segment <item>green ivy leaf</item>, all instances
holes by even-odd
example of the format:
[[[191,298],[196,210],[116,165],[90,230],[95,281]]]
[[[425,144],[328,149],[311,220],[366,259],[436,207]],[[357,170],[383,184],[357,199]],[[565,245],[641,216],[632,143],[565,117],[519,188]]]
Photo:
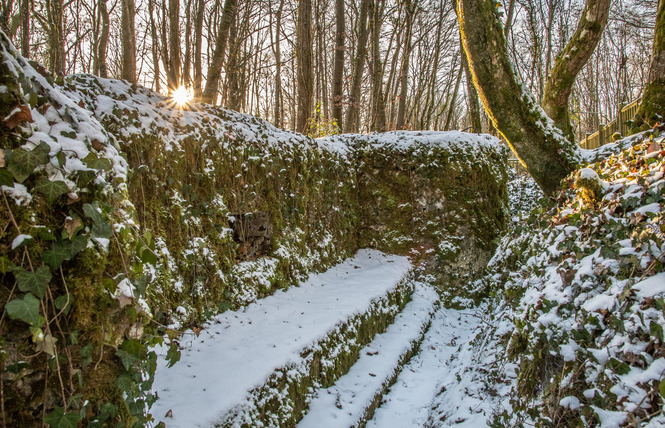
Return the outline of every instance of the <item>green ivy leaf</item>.
[[[52,181],[45,179],[40,179],[35,186],[35,190],[43,194],[46,198],[48,202],[53,202],[57,198],[62,195],[68,192],[68,188],[65,182],[61,181]]]
[[[45,142],[41,142],[40,145],[31,150],[26,150],[22,148],[18,148],[13,151],[13,156],[8,168],[8,169],[19,183],[23,183],[33,172],[38,166],[43,165],[49,162],[49,157],[50,147]]]
[[[178,343],[176,341],[172,341],[167,352],[166,359],[168,363],[168,368],[172,367],[175,364],[179,361],[181,357],[181,353],[179,349]]]
[[[92,362],[92,355],[93,347],[92,343],[89,343],[89,344],[82,348],[80,352],[82,361],[82,367],[84,368]]]
[[[9,258],[5,256],[0,256],[0,273],[4,275],[5,274],[9,271],[10,271],[13,264]]]
[[[112,235],[112,231],[111,227],[102,214],[98,211],[99,205],[97,201],[92,204],[84,204],[83,209],[86,216],[93,220],[92,233],[92,238],[104,238],[109,239]]]
[[[47,266],[42,266],[34,272],[30,272],[23,270],[16,272],[15,276],[20,290],[24,292],[31,292],[41,299],[45,298],[44,297],[45,290],[52,278],[51,272]]]
[[[659,387],[659,391],[661,396],[665,398],[665,380],[664,380],[660,382]]]
[[[76,428],[80,420],[80,416],[78,413],[70,412],[65,413],[61,407],[56,407],[54,411],[44,417],[44,421],[52,428]]]
[[[21,299],[14,299],[5,305],[5,309],[11,319],[19,319],[29,324],[38,324],[40,316],[40,305],[39,300],[29,293]]]
[[[129,394],[132,390],[134,383],[133,379],[128,375],[127,374],[123,374],[115,380],[115,384],[117,388],[124,392]]]
[[[126,370],[129,370],[133,363],[137,361],[138,359],[137,357],[129,353],[124,350],[120,349],[115,354],[121,361]]]
[[[9,170],[5,169],[0,169],[0,186],[4,186],[13,187],[13,183],[14,183],[12,174]]]
[[[650,331],[651,335],[657,338],[662,342],[664,341],[663,327],[657,322],[651,321],[650,324]]]
[[[46,250],[41,253],[41,257],[44,262],[54,270],[58,269],[64,260],[68,260],[69,251],[58,243],[53,245],[52,249]]]
[[[110,161],[107,159],[98,157],[95,153],[90,152],[83,160],[83,161],[88,167],[92,169],[106,171],[110,170],[112,166]]]

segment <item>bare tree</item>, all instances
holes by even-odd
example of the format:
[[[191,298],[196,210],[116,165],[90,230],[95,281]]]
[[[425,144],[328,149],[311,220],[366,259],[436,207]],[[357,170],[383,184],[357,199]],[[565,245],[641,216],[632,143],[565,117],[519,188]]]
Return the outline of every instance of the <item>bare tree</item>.
[[[237,5],[237,0],[225,0],[222,18],[220,24],[217,36],[213,55],[208,69],[206,85],[202,95],[201,101],[214,104],[216,101],[219,85],[229,34],[230,27],[236,15]]]
[[[312,17],[312,5],[311,0],[299,0],[298,5],[296,40],[297,80],[297,103],[298,107],[297,114],[296,131],[304,133],[308,132],[309,121],[312,111],[313,92],[312,39],[312,31],[311,27]]]
[[[122,0],[122,17],[121,32],[122,54],[122,68],[121,77],[131,83],[136,83],[136,47],[135,24],[135,19],[136,9],[134,0]]]
[[[665,110],[665,0],[660,0],[658,5],[653,43],[653,51],[649,71],[648,81],[638,113],[638,115],[648,122],[662,121]]]

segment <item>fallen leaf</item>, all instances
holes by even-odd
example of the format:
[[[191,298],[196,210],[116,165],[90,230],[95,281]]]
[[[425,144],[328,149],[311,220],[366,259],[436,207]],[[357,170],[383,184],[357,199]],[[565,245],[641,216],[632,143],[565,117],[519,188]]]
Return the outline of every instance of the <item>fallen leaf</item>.
[[[0,149],[0,168],[4,167],[6,166],[5,157],[5,151],[2,149]]]
[[[105,151],[105,147],[104,146],[99,140],[95,139],[93,139],[91,145],[92,143],[92,147],[98,151]]]
[[[648,154],[662,150],[661,149],[661,145],[655,141],[652,141],[650,145],[647,149],[647,154]]]
[[[32,123],[33,121],[31,113],[30,107],[25,105],[20,105],[15,109],[4,119],[5,123],[10,130],[14,129],[20,122],[25,121]]]
[[[202,330],[201,328],[193,327],[193,329],[192,329],[196,335],[198,337],[200,334]]]
[[[80,201],[81,199],[81,197],[73,193],[69,193],[67,194],[68,198],[67,205],[71,205],[72,204]]]
[[[173,418],[173,413],[171,409],[170,409],[166,412],[165,417]]]
[[[78,218],[76,218],[66,217],[64,227],[68,234],[70,240],[71,240],[75,232],[82,224],[81,220]]]
[[[83,100],[80,100],[78,104],[79,107],[84,108],[85,108],[85,104],[84,104]]]
[[[133,302],[133,298],[122,294],[119,294],[116,298],[120,304],[120,308],[124,308],[124,307],[132,304]]]

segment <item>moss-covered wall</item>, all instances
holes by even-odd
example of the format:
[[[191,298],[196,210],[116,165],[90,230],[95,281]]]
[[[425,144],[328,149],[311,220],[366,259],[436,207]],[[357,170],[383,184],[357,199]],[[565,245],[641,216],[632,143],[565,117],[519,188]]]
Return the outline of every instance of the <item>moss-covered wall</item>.
[[[178,329],[195,327],[215,313],[246,304],[330,266],[362,247],[373,246],[388,252],[411,253],[416,261],[432,259],[444,285],[453,274],[446,272],[469,251],[486,250],[504,223],[505,191],[505,160],[499,146],[468,134],[429,134],[401,133],[367,137],[348,136],[318,141],[273,127],[263,120],[210,106],[193,105],[182,110],[157,93],[121,81],[79,75],[66,79],[64,87],[54,87],[3,40],[2,94],[13,103],[0,127],[2,188],[0,250],[0,296],[3,302],[1,355],[4,414],[10,425],[31,426],[46,421],[86,421],[97,427],[108,421],[143,425],[153,397],[149,388],[156,358],[149,345],[166,339],[176,349]]]

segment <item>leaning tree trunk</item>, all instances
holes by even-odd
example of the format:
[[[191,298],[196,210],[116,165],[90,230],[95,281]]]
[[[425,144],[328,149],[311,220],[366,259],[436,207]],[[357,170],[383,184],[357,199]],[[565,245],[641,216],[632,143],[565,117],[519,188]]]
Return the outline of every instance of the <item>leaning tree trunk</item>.
[[[97,42],[93,69],[95,74],[97,74],[103,78],[108,78],[107,57],[107,48],[109,39],[110,23],[109,13],[107,7],[106,0],[101,0],[99,3],[99,13],[101,21],[101,33]]]
[[[665,115],[665,0],[660,0],[658,6],[654,36],[652,57],[650,65],[648,82],[645,89],[641,104],[638,111],[638,115],[644,119],[647,123],[652,123],[658,121],[662,122]]]
[[[312,7],[311,0],[299,0],[298,7],[296,48],[297,70],[297,114],[296,131],[303,133],[308,132],[308,123],[312,112],[313,92],[313,68],[312,64],[313,50],[311,29],[312,19]]]
[[[544,90],[542,104],[544,110],[569,140],[574,141],[574,130],[570,122],[568,102],[576,77],[591,57],[601,37],[608,20],[611,0],[587,0],[579,21],[576,31],[556,60],[548,79]]]
[[[136,9],[134,0],[122,0],[121,30],[122,58],[122,66],[121,77],[134,85],[136,82],[136,50],[135,27],[135,17]]]
[[[574,143],[568,140],[547,116],[530,94],[526,93],[517,80],[510,62],[502,26],[494,0],[459,0],[457,13],[463,45],[477,90],[489,117],[518,158],[546,194],[552,194],[559,189],[561,180],[576,168],[579,158],[578,150]]]
[[[343,81],[345,53],[345,21],[344,0],[335,0],[336,29],[335,44],[333,82],[333,98],[332,117],[336,122],[339,129],[343,130]]]
[[[225,0],[222,18],[218,32],[215,47],[210,65],[208,69],[206,85],[202,97],[203,102],[214,104],[216,100],[223,63],[231,24],[235,19],[237,0]]]

